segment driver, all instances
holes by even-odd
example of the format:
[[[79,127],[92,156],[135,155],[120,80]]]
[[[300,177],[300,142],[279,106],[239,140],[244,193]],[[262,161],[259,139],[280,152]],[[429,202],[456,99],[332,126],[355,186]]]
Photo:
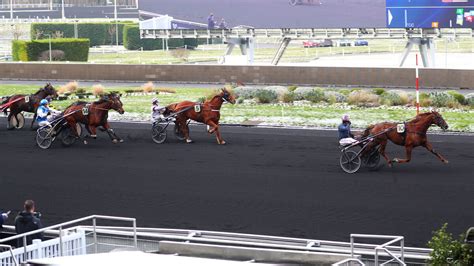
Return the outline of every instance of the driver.
[[[47,99],[43,99],[40,101],[40,105],[37,110],[37,116],[36,120],[37,120],[39,126],[41,127],[50,125],[50,121],[52,121],[60,112],[53,109],[49,107],[49,103]]]
[[[152,105],[151,110],[152,114],[152,118],[154,121],[161,120],[165,120],[164,112],[166,111],[166,107],[160,106],[159,104],[159,100],[156,98],[155,97],[152,101]]]
[[[339,141],[340,145],[349,145],[354,143],[358,141],[356,140],[355,140],[350,128],[351,124],[350,118],[348,114],[344,114],[342,117],[342,122],[338,127]]]

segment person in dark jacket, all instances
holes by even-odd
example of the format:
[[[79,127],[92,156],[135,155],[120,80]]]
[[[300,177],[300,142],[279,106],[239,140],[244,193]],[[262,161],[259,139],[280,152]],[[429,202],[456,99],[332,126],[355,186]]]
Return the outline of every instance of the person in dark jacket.
[[[26,200],[24,206],[24,210],[17,215],[15,219],[15,229],[17,234],[21,234],[32,231],[42,228],[42,224],[40,218],[42,214],[35,212],[35,204],[33,200]],[[33,239],[42,239],[43,237],[42,233],[35,234],[26,236],[27,245],[31,244]],[[18,239],[17,247],[23,246],[23,238]]]
[[[212,13],[208,16],[207,21],[208,29],[215,29],[216,27],[216,23],[214,19],[214,15]]]
[[[339,126],[338,128],[339,140],[340,145],[348,145],[356,142],[358,141],[354,139],[354,135],[351,132],[351,123],[349,115],[345,114],[342,117],[342,122]]]

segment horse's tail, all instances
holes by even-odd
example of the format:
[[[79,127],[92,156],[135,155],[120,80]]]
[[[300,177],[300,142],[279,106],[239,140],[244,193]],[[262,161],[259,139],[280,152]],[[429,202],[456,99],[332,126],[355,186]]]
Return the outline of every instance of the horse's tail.
[[[362,135],[363,138],[365,138],[369,136],[370,135],[370,131],[376,126],[374,125],[369,125],[364,131]]]

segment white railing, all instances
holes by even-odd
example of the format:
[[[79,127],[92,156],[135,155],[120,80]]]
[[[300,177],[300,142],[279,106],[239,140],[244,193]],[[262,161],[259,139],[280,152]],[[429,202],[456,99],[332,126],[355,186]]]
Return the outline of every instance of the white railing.
[[[406,265],[404,261],[404,236],[377,235],[357,234],[350,234],[351,248],[351,257],[354,257],[354,244],[355,238],[386,239],[391,239],[391,240],[375,247],[374,252],[375,250],[375,264],[376,266],[380,265],[384,265],[394,261],[399,263],[401,265]],[[390,251],[388,247],[398,242],[400,242],[400,257],[394,254],[394,252]],[[392,258],[392,259],[381,264],[379,264],[379,251],[385,252],[388,256]]]
[[[357,263],[362,266],[363,266],[367,265],[360,260],[360,259],[353,258],[349,258],[344,260],[343,260],[339,262],[332,264],[332,266],[342,266],[347,264],[348,265],[352,265],[353,263]]]
[[[61,256],[60,251],[63,250],[63,255],[68,256],[81,255],[86,254],[86,241],[85,232],[82,230],[78,230],[62,237],[61,240],[56,238],[42,242],[41,240],[33,240],[33,244],[21,248],[11,249],[0,254],[0,265],[16,265],[19,263],[23,263],[33,259],[49,258]]]
[[[84,254],[87,247],[85,240],[85,237],[84,230],[80,230],[80,227],[76,227],[72,228],[72,225],[88,221],[92,221],[92,236],[95,254],[97,251],[97,220],[121,221],[132,222],[132,228],[128,228],[132,230],[132,239],[133,247],[137,248],[137,235],[136,218],[134,218],[94,215],[85,217],[67,222],[51,226],[25,233],[5,238],[0,240],[0,244],[9,242],[10,241],[23,241],[23,247],[12,250],[14,255],[4,255],[7,253],[2,253],[4,257],[0,257],[6,259],[14,257],[23,262],[41,255],[45,257],[62,256],[75,254],[76,250],[80,250],[81,254]],[[57,235],[58,237],[54,239],[42,242],[38,246],[38,242],[34,242],[37,244],[27,245],[27,237],[34,235],[40,233],[47,233]],[[70,234],[68,234],[74,230],[81,233],[84,237],[80,242],[74,242],[71,238]],[[34,253],[39,255],[31,255]],[[39,246],[42,248],[38,250]]]

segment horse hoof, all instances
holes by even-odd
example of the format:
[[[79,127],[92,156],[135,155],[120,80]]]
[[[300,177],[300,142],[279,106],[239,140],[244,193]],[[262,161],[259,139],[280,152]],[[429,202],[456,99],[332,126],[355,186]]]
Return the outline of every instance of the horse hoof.
[[[116,144],[119,142],[117,139],[112,140],[113,143]]]
[[[123,143],[125,141],[123,139],[119,139],[119,143]]]
[[[448,164],[450,162],[448,160],[444,160],[443,163]]]
[[[83,142],[86,146],[88,143],[85,139]]]
[[[190,139],[188,139],[187,138],[186,143],[192,143],[194,142]]]

